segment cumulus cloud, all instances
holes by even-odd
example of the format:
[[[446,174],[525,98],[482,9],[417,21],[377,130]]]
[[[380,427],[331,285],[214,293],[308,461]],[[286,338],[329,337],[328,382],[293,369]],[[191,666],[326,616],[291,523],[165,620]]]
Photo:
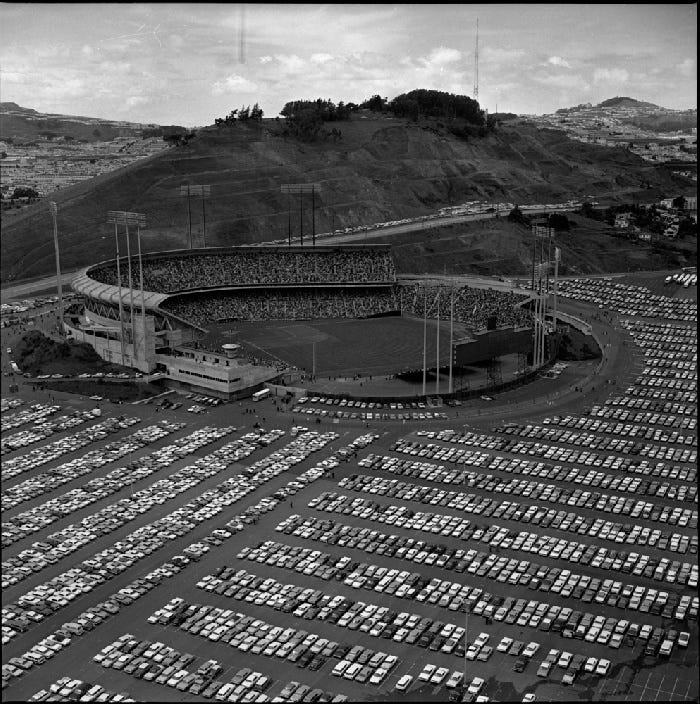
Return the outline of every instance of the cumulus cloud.
[[[629,79],[629,72],[625,69],[612,69],[600,68],[594,70],[593,79],[594,83],[604,83],[619,84],[626,83]]]
[[[257,90],[258,86],[255,82],[251,81],[244,77],[239,75],[231,75],[220,81],[216,81],[212,87],[212,94],[216,96],[228,93],[242,93],[253,92]]]
[[[462,59],[462,53],[458,50],[441,46],[432,50],[428,57],[423,58],[422,61],[427,65],[442,65],[455,62]]]
[[[565,59],[561,57],[557,56],[552,56],[548,58],[547,63],[554,66],[567,68],[571,68],[571,64]]]

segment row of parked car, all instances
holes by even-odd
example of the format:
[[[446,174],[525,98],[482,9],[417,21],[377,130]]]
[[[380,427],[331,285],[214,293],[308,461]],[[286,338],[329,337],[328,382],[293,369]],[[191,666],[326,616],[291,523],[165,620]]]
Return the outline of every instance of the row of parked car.
[[[656,495],[663,483],[622,474],[609,474],[590,469],[508,458],[497,457],[484,466],[490,472],[478,473],[417,460],[403,460],[395,457],[372,454],[357,463],[360,467],[390,472],[396,474],[493,492],[521,495],[571,505],[582,495],[581,491],[533,481],[524,479],[504,479],[492,473],[496,470],[527,477],[539,477],[550,480],[642,495]],[[617,505],[624,506],[625,498],[598,493],[590,498],[590,504],[600,511],[607,510],[618,514]],[[691,502],[697,494],[695,487],[689,485],[676,488],[674,498]],[[646,512],[650,518],[654,510],[654,505],[642,502],[633,506],[630,514],[635,518]],[[672,513],[669,523],[676,519],[689,525],[693,513],[683,514],[679,508],[677,514]],[[410,449],[414,444],[400,440],[394,447],[395,451],[411,454]],[[657,507],[659,517],[664,515],[664,507]]]
[[[541,443],[520,441],[516,439],[501,438],[492,435],[469,432],[442,432],[441,441],[454,444],[467,444],[470,448],[477,447],[504,452],[527,455],[549,460],[564,461],[604,469],[647,475],[651,473],[654,468],[648,460],[637,460],[629,457],[625,458],[614,455],[601,455],[581,447],[567,448]],[[481,453],[476,452],[472,449],[455,449],[454,453],[449,453],[449,449],[435,443],[414,442],[407,450],[407,454],[412,454],[429,459],[441,459],[459,464],[474,464],[478,461],[487,462],[480,457]],[[430,437],[430,431],[422,431],[422,435]],[[664,469],[660,462],[656,464],[660,472]]]
[[[127,693],[122,691],[117,693],[107,689],[100,685],[65,676],[50,685],[48,690],[43,689],[35,693],[28,701],[32,702],[39,701],[68,701],[91,702],[136,702],[137,700]]]
[[[142,428],[129,435],[106,444],[102,448],[93,450],[85,454],[39,474],[35,474],[23,481],[8,487],[2,493],[2,510],[7,511],[24,502],[50,492],[62,485],[133,453],[184,427],[184,424],[161,421],[155,424]],[[140,422],[139,417],[107,419],[114,422],[109,427],[112,433]]]
[[[229,505],[290,465],[279,464],[273,471],[268,467],[250,477],[239,475],[226,481],[221,486],[225,493],[221,494],[218,488],[202,495],[203,503],[199,504],[196,499],[154,523],[148,524],[130,534],[123,540],[82,562],[80,567],[74,568],[37,587],[19,598],[16,603],[3,609],[3,638],[11,638],[18,633],[7,621],[6,612],[30,612],[36,620],[43,620],[46,610],[51,614],[55,604],[59,608],[66,605],[82,593],[122,572],[150,552],[159,548],[169,539],[173,539],[192,530],[196,524],[211,517],[222,510],[224,498]],[[266,439],[262,443],[273,441],[284,432],[276,429],[270,433],[251,433],[196,461],[194,465],[183,468],[169,478],[155,483],[153,491],[145,489],[94,515],[101,516],[106,512],[121,524],[133,519],[156,503],[160,503],[226,468],[230,463],[247,455],[262,445],[250,443],[260,436]],[[211,442],[223,431],[209,428],[198,437]],[[91,526],[91,530],[71,539],[78,541],[98,538],[95,526]],[[298,438],[289,444],[299,453],[301,443],[315,441],[317,434],[310,434],[313,438]],[[109,523],[101,528],[108,533],[115,528]],[[218,505],[214,503],[212,493],[220,500]],[[116,511],[116,507],[123,509],[127,505],[129,510]],[[228,427],[225,431],[229,432],[235,428]]]
[[[2,422],[2,430],[5,432],[28,423],[41,423],[46,418],[54,415],[61,410],[61,406],[56,404],[38,403],[34,403],[28,408],[10,416],[3,417]]]
[[[216,548],[233,534],[238,533],[257,520],[258,516],[274,507],[279,500],[271,496],[262,499],[228,520],[224,527],[214,529],[198,543],[193,544],[141,578],[136,579],[104,601],[90,607],[79,615],[74,621],[66,623],[56,631],[40,641],[18,658],[10,661],[2,666],[3,688],[14,678],[22,676],[26,670],[42,663],[62,649],[69,646],[74,638],[93,628],[120,611],[123,606],[130,604],[152,588],[177,574],[200,555],[202,543]],[[211,508],[212,504],[220,511],[271,479],[282,470],[267,467],[252,476],[238,474],[188,504],[189,513],[185,512],[195,523],[200,523],[212,516]],[[5,607],[2,612],[3,619],[2,640],[4,646],[15,635],[14,631],[23,632],[36,617]],[[285,496],[289,496],[325,474],[326,468],[319,463],[282,487]],[[61,608],[60,603],[50,600],[33,606],[37,611],[48,614]],[[163,531],[157,536],[168,542],[177,536],[172,533]]]
[[[592,417],[625,421],[630,420],[637,423],[652,423],[652,418],[666,426],[668,421],[680,428],[686,428],[696,425],[694,405],[658,398],[645,398],[642,393],[650,390],[645,387],[633,387],[632,390],[627,389],[624,396],[613,396],[608,398],[600,405],[595,405],[588,409],[583,409]],[[669,394],[675,394],[679,392],[670,391]]]
[[[467,553],[474,564],[459,564],[459,571],[470,570],[477,574],[484,559],[496,560],[496,552],[502,547],[591,566],[595,568],[608,569],[659,581],[674,583],[678,580],[690,585],[695,584],[697,579],[697,565],[631,553],[626,553],[549,536],[530,533],[523,531],[515,533],[497,525],[479,526],[459,517],[432,513],[414,512],[404,507],[382,505],[363,499],[354,499],[328,491],[309,501],[309,507],[408,528],[433,534],[450,535],[466,540],[474,538],[491,546],[488,553]],[[383,553],[430,563],[428,557],[421,554],[426,548],[421,542],[408,538],[398,538],[392,546],[386,548]],[[532,589],[539,589],[543,578],[538,576],[540,565],[532,572],[530,566],[525,570],[530,576],[529,580],[511,562],[512,575],[500,578],[513,584],[532,584]],[[310,519],[299,529],[301,537],[319,539],[335,525]],[[293,515],[278,529],[288,534],[297,531],[297,518]],[[368,547],[382,534],[367,528],[365,533]],[[626,609],[631,600],[624,592],[617,601]],[[349,540],[345,535],[337,536],[338,544],[343,545]],[[441,554],[448,551],[446,546],[437,544]],[[585,589],[580,598],[593,598]],[[347,532],[346,526],[340,526],[341,532]],[[328,535],[328,541],[335,540],[334,536]]]
[[[235,427],[214,428],[209,426],[196,430],[184,437],[175,439],[170,444],[110,472],[104,477],[89,481],[84,485],[9,518],[2,526],[5,544],[9,545],[46,527],[57,520],[120,491],[125,487],[195,452],[205,446],[235,431]],[[69,526],[65,531],[48,537],[62,541],[74,530],[102,531],[109,523],[113,524],[112,530],[125,522],[130,514],[142,513],[158,501],[156,497],[149,503],[149,494],[158,490],[161,485],[152,485],[152,491],[137,492],[129,499],[122,499],[83,519],[77,527]],[[191,471],[200,474],[203,470],[198,465]]]
[[[129,634],[125,634],[105,647],[92,658],[104,667],[108,667],[122,671],[144,681],[154,681],[181,691],[216,699],[222,701],[269,702],[269,696],[261,694],[271,687],[273,680],[259,672],[255,672],[248,668],[241,668],[230,681],[225,683],[217,679],[226,669],[221,663],[212,659],[205,661],[195,669],[187,669],[196,659],[194,655],[182,652],[159,641],[140,640]]]
[[[569,279],[560,281],[557,293],[562,297],[595,305],[602,309],[613,310],[624,315],[693,322],[697,322],[697,307],[695,301],[682,298],[673,298],[652,293],[649,289],[601,279]]]
[[[586,416],[559,416],[547,417],[542,420],[542,424],[552,426],[582,430],[598,431],[603,433],[633,437],[640,437],[661,442],[677,442],[682,436],[676,430],[668,431],[664,428],[674,428],[693,431],[697,430],[697,419],[680,415],[662,413],[642,412],[628,412],[622,419],[623,409],[615,409],[603,406],[594,406]],[[685,436],[682,441],[686,442],[688,437],[693,438],[697,444],[696,436]]]
[[[7,479],[12,478],[20,474],[52,461],[69,452],[74,452],[91,443],[104,439],[102,423],[98,423],[76,432],[18,456],[3,460],[3,471]],[[91,418],[98,418],[101,414],[100,408],[85,412],[91,414]],[[79,422],[86,422],[87,419]]]
[[[2,455],[42,441],[55,434],[69,430],[88,421],[98,417],[102,412],[98,409],[83,411],[74,411],[66,415],[60,416],[52,420],[44,419],[30,428],[24,429],[11,435],[3,437],[0,441],[0,454]]]
[[[542,471],[550,472],[563,470],[563,465],[554,465],[547,462],[487,455],[468,451],[459,453],[461,463],[498,469],[509,472],[516,471],[526,474],[537,474],[541,475]],[[635,464],[624,460],[616,470],[622,470],[630,474],[640,474],[650,477],[670,478],[695,483],[697,473],[694,467],[670,466],[664,463],[657,463],[653,465],[646,460]],[[401,438],[394,447],[407,454],[435,459],[451,458],[459,455],[450,452],[451,448],[444,448],[434,443],[413,443]],[[417,436],[447,442],[468,442],[468,434],[457,433],[453,430],[441,431],[415,431]],[[599,469],[592,455],[583,455],[583,465]],[[614,474],[610,479],[623,478],[625,474]]]
[[[176,599],[154,614],[149,620],[173,626],[216,642],[225,642],[241,651],[282,659],[312,671],[320,670],[330,658],[338,658],[339,662],[334,668],[332,674],[363,683],[381,684],[397,662],[398,657],[359,646],[340,644],[304,630],[289,627],[285,629],[241,613],[208,605],[188,604],[181,599]],[[232,568],[222,567],[218,572],[225,575],[231,572]],[[206,588],[208,581],[198,583],[199,588]]]
[[[696,610],[691,610],[692,602],[691,596],[648,589],[640,585],[626,584],[618,580],[604,580],[526,561],[474,550],[452,549],[443,544],[428,543],[333,521],[294,516],[286,519],[277,526],[277,531],[322,542],[413,561],[419,564],[435,565],[444,569],[486,577],[502,583],[526,586],[533,591],[557,593],[564,597],[578,598],[587,603],[595,602],[621,608],[661,614],[666,618],[685,619],[689,612],[697,615]],[[394,577],[393,581],[388,579],[379,580],[372,588],[402,597],[411,596],[421,591],[416,584],[399,583],[400,577]],[[440,604],[454,610],[464,609],[466,598],[456,596]],[[352,586],[362,586],[369,581],[367,577],[353,578]],[[490,616],[496,609],[483,606],[476,610]],[[697,565],[689,565],[689,569],[697,582]],[[539,627],[541,619],[533,620],[532,627]],[[550,630],[545,622],[542,630]]]
[[[452,611],[470,612],[485,618],[547,631],[559,632],[564,637],[585,639],[615,648],[620,648],[630,627],[628,646],[633,646],[637,637],[641,642],[649,638],[653,628],[648,624],[633,624],[626,620],[589,618],[581,612],[537,601],[495,595],[459,582],[426,577],[418,573],[401,572],[366,563],[359,564],[346,558],[337,559],[329,554],[268,541],[244,556],[252,561],[267,562],[302,573],[342,581],[349,586],[383,593],[388,587],[395,596],[433,604]],[[429,640],[415,624],[408,626],[400,613],[393,623],[372,613],[366,619],[363,614],[353,617],[340,617],[336,623],[380,637],[390,637],[399,642],[413,643],[463,657],[465,644],[460,648],[461,633],[448,626],[449,632],[436,634]],[[209,580],[206,588],[228,596],[270,606],[307,618],[324,618],[322,606],[297,603],[303,592],[285,587],[270,599],[265,593],[265,583],[242,571],[225,581],[218,578]],[[621,584],[608,580],[600,585],[604,594]],[[667,604],[670,594],[662,592],[662,602]],[[236,588],[241,580],[247,580],[242,591]],[[559,586],[566,581],[567,575],[559,575]],[[394,582],[399,582],[398,589],[389,587]],[[494,568],[484,574],[490,576]],[[605,601],[596,599],[597,604]]]
[[[18,406],[23,405],[24,401],[22,399],[14,397],[8,398],[0,398],[0,412],[3,413],[18,407]]]
[[[616,434],[625,436],[624,438],[610,437],[597,433],[611,433],[615,428],[609,428],[598,421],[590,419],[591,426],[599,425],[587,433],[556,427],[544,427],[539,425],[510,423],[496,428],[496,432],[525,438],[529,438],[576,445],[584,445],[589,448],[608,450],[623,454],[640,454],[651,458],[660,453],[667,454],[671,448],[658,445],[663,442],[697,447],[697,437],[693,435],[682,435],[676,431],[668,432],[657,429],[620,424]],[[690,463],[692,461],[685,453],[691,450],[683,450],[682,455],[677,461]],[[639,440],[629,438],[650,439],[653,442],[644,444]]]
[[[675,533],[663,533],[658,529],[652,529],[636,524],[614,522],[553,508],[548,508],[543,504],[529,504],[507,501],[499,502],[495,499],[479,495],[441,489],[435,487],[362,475],[354,475],[342,480],[343,486],[356,491],[366,491],[370,493],[443,506],[464,512],[496,517],[555,528],[564,531],[576,532],[621,544],[648,544],[680,553],[697,552],[697,535],[690,537]],[[594,508],[596,504],[590,501],[589,507]],[[403,506],[403,512],[412,510]]]
[[[406,410],[396,411],[340,410],[340,407],[349,408],[360,408],[379,407],[393,405],[403,408],[412,406],[409,404],[388,404],[340,399],[319,399],[318,403],[324,403],[328,406],[338,406],[338,408],[318,407],[311,405],[300,405],[305,397],[303,397],[291,409],[292,413],[297,413],[342,419],[383,421],[392,420],[422,420],[447,419],[447,414],[441,411],[431,410],[410,411]],[[414,407],[421,406],[425,409],[425,404],[419,404],[413,403]],[[311,404],[315,399],[308,399]]]

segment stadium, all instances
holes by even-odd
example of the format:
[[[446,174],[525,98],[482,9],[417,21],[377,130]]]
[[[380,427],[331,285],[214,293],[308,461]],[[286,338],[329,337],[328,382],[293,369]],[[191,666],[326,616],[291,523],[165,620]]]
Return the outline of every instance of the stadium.
[[[68,336],[91,344],[103,359],[191,388],[234,398],[252,394],[266,382],[311,382],[317,377],[364,377],[436,373],[437,369],[491,360],[501,355],[519,354],[523,360],[532,347],[532,314],[528,308],[532,296],[483,288],[445,285],[427,281],[406,283],[398,280],[389,245],[361,245],[333,246],[257,246],[176,250],[107,260],[86,268],[72,281],[73,290],[82,297],[82,305],[73,308],[63,321]]]

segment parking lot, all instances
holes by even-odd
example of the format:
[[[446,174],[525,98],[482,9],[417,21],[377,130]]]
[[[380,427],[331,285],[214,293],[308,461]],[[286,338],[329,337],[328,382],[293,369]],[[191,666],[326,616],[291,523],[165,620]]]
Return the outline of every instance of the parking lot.
[[[516,402],[523,390],[491,406],[480,399],[459,408],[370,408],[313,397],[279,412],[273,399],[219,405],[171,395],[168,403],[122,404],[27,388],[11,395],[3,378],[3,698],[24,701],[42,690],[65,699],[165,701],[311,701],[374,700],[445,701],[449,696],[518,702],[530,693],[538,700],[689,701],[698,699],[696,333],[687,316],[660,299],[655,306],[678,317],[667,321],[629,320],[629,307],[614,324],[636,345],[616,350],[641,361],[628,385],[537,409]]]

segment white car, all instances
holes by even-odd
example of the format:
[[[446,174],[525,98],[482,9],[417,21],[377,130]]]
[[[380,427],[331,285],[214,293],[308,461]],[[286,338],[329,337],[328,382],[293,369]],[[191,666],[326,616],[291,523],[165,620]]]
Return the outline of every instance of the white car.
[[[595,672],[599,675],[606,676],[609,671],[611,666],[611,662],[605,658],[601,658],[598,662]]]
[[[468,691],[470,694],[477,695],[483,687],[485,680],[479,677],[474,677],[471,683],[468,688]]]
[[[422,681],[429,681],[436,669],[436,665],[430,664],[426,664],[421,672],[418,676],[418,679]]]
[[[448,688],[453,688],[457,687],[461,684],[463,677],[463,671],[455,670],[447,681],[445,686]]]
[[[405,691],[409,688],[413,681],[413,676],[405,674],[398,681],[395,686],[396,690],[401,691]]]
[[[438,685],[442,683],[449,673],[449,669],[445,667],[439,667],[430,678],[430,683]]]

